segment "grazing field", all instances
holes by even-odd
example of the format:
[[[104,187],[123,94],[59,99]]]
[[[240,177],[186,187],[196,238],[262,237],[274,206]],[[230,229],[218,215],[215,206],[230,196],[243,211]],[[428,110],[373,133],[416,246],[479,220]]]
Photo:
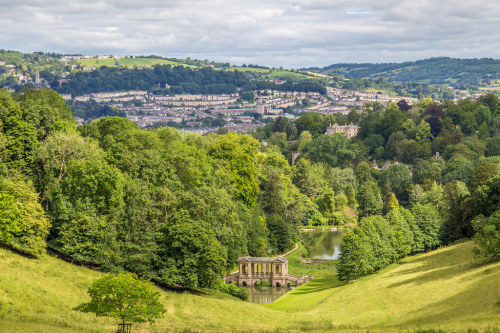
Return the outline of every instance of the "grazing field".
[[[286,70],[273,70],[264,68],[248,67],[231,67],[226,69],[229,71],[234,71],[236,70],[244,72],[253,72],[258,73],[264,77],[270,79],[278,79],[282,80],[291,79],[297,79],[304,80],[302,79],[321,80],[330,79],[330,77],[326,75],[309,72],[298,72]]]
[[[295,72],[283,70],[278,70],[280,71],[274,71],[268,74],[267,77],[271,79],[302,79],[320,80],[324,80],[324,77],[320,77],[307,74],[304,72]]]
[[[491,86],[483,87],[479,87],[479,89],[481,92],[485,92],[498,93],[496,94],[500,93],[500,85],[489,85]]]
[[[236,71],[236,70],[244,72],[255,72],[264,74],[272,72],[271,71],[270,69],[253,67],[246,67],[237,66],[233,67],[230,67],[225,70],[232,71]]]
[[[90,67],[100,67],[104,66],[111,67],[116,67],[121,66],[131,68],[135,66],[140,67],[148,67],[156,65],[164,65],[181,66],[193,68],[196,68],[196,66],[184,64],[164,59],[154,58],[117,58],[119,59],[111,58],[104,59],[81,59],[77,60],[80,65]]]
[[[282,331],[389,332],[500,332],[500,263],[479,266],[473,261],[472,252],[473,242],[465,242],[431,252],[407,258],[374,275],[347,283],[339,282],[334,274],[313,281],[297,288],[271,304],[259,305],[241,301],[220,294],[199,296],[186,293],[162,292],[161,299],[167,309],[165,316],[153,325],[143,324],[133,326],[133,332],[208,331],[212,332],[239,331]],[[114,320],[76,312],[70,309],[87,299],[86,290],[92,280],[100,276],[99,272],[72,265],[55,258],[47,256],[37,260],[24,258],[7,250],[0,250],[0,332],[113,332],[116,328]]]

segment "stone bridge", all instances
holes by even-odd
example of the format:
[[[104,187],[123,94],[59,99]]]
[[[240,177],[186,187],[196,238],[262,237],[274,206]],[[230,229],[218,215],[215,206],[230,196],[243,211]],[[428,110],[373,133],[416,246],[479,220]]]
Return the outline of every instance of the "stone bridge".
[[[240,286],[250,286],[255,284],[260,281],[267,281],[272,286],[284,286],[292,284],[292,283],[298,286],[307,282],[312,279],[312,276],[306,276],[303,274],[299,276],[288,273],[288,259],[284,257],[265,258],[261,257],[238,257],[239,271],[234,273],[228,273],[224,278],[224,283],[234,283]]]

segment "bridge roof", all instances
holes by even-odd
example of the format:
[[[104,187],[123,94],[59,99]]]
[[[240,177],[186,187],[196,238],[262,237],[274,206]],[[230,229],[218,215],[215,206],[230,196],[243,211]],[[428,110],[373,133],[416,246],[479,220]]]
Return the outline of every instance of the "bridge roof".
[[[238,258],[238,262],[242,261],[255,262],[267,262],[265,263],[277,262],[286,263],[288,259],[284,257],[253,257],[247,256],[245,257],[240,257]]]

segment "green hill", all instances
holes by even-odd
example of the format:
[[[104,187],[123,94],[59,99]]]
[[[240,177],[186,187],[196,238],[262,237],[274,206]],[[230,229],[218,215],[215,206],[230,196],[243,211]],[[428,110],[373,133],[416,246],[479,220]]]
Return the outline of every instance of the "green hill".
[[[438,57],[418,61],[398,63],[379,63],[375,64],[371,63],[345,63],[335,64],[321,68],[313,68],[316,72],[324,74],[341,74],[348,78],[365,78],[370,79],[383,78],[389,81],[405,82],[418,82],[434,84],[452,84],[475,85],[473,86],[495,84],[500,77],[500,60],[484,58],[485,59],[459,59],[444,57]]]
[[[81,66],[96,67],[100,67],[104,66],[109,67],[114,67],[121,66],[129,68],[138,67],[151,67],[155,65],[164,65],[181,66],[193,68],[197,68],[197,66],[189,65],[181,62],[177,62],[165,59],[155,58],[108,58],[102,59],[93,58],[89,59],[78,59],[77,61]]]
[[[388,332],[408,331],[413,332],[449,332],[500,332],[500,263],[478,266],[473,262],[471,251],[474,244],[467,242],[405,259],[374,275],[343,285],[333,276],[304,285],[287,294],[274,303],[263,306],[240,301],[222,296],[198,296],[185,293],[162,292],[162,301],[168,310],[164,317],[152,326],[145,324],[134,326],[136,332],[197,331],[305,331],[320,331],[331,330],[345,332]],[[76,312],[72,308],[87,299],[86,290],[92,280],[98,277],[101,273],[82,267],[78,267],[49,256],[36,260],[23,257],[0,248],[0,332],[111,332],[116,328],[114,320]]]

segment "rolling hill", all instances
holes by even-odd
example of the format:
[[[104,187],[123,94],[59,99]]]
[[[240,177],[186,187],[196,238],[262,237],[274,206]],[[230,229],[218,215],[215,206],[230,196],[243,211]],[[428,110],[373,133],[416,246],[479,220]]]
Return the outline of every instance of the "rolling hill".
[[[500,262],[479,267],[472,259],[473,242],[465,242],[431,252],[407,258],[374,275],[347,284],[339,283],[334,275],[304,285],[285,295],[274,303],[263,306],[237,300],[221,295],[203,296],[162,291],[161,299],[167,309],[166,316],[151,326],[147,324],[133,325],[135,332],[206,331],[287,331],[386,332],[500,332]],[[113,332],[116,328],[114,320],[76,312],[71,309],[87,299],[86,290],[92,280],[100,276],[99,272],[65,262],[48,255],[38,260],[26,258],[0,248],[0,332]]]
[[[151,67],[155,65],[162,65],[181,66],[193,68],[198,68],[197,66],[185,64],[185,63],[173,61],[165,59],[157,58],[110,58],[100,59],[93,58],[89,59],[78,59],[76,62],[82,66],[95,67],[100,67],[104,66],[109,67],[118,67],[118,66],[130,68],[139,67]]]
[[[396,63],[379,63],[375,64],[369,63],[345,63],[335,64],[321,68],[312,68],[315,72],[323,74],[341,74],[348,78],[365,78],[372,79],[383,78],[389,81],[408,82],[419,82],[433,84],[455,84],[472,85],[476,86],[493,84],[500,79],[500,60],[487,58],[479,59],[458,59],[446,57],[437,57],[428,59],[410,62]]]

